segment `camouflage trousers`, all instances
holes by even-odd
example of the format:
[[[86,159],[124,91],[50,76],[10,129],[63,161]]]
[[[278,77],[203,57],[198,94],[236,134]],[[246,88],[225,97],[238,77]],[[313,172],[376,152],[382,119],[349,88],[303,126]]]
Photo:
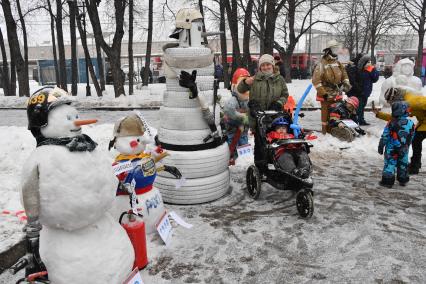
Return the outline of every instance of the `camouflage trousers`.
[[[397,180],[400,182],[408,182],[409,178],[408,173],[408,148],[403,150],[399,149],[395,149],[387,147],[384,154],[384,166],[382,176],[387,179],[393,179],[395,175],[395,170],[397,174]]]

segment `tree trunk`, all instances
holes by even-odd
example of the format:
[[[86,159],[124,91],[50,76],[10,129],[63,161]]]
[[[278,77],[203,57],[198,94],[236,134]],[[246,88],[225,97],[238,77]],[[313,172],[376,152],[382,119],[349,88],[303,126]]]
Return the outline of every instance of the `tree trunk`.
[[[6,24],[7,29],[8,41],[10,49],[11,59],[11,69],[16,67],[17,75],[18,73],[19,95],[20,97],[25,96],[29,96],[28,70],[29,69],[25,70],[25,63],[21,53],[20,48],[16,27],[16,23],[13,16],[9,0],[2,0],[1,3]],[[14,70],[11,70],[11,91],[16,93],[16,83],[13,82],[17,79],[14,74],[13,75]]]
[[[76,3],[74,2],[68,2],[69,6],[70,27],[71,49],[71,73],[72,77],[71,79],[72,83],[71,92],[73,96],[77,95],[78,70],[77,55],[76,32]]]
[[[2,86],[4,93],[5,96],[9,96],[11,95],[10,88],[10,80],[8,66],[7,56],[5,47],[4,40],[2,32],[0,27],[0,46],[2,57],[2,68],[0,69],[2,82]]]
[[[241,58],[241,54],[239,45],[238,30],[238,10],[237,1],[235,0],[225,0],[225,5],[227,16],[228,21],[231,34],[232,42],[232,49],[233,57],[232,68],[232,72],[233,74],[235,70],[242,65]]]
[[[247,4],[244,19],[243,43],[243,63],[246,68],[250,68],[249,67],[251,63],[250,44],[250,39],[251,31],[253,8],[254,0],[249,0]]]
[[[20,2],[20,0],[16,0],[16,2],[19,18],[21,25],[23,38],[24,48],[24,69],[27,71],[22,73],[26,76],[26,78],[22,80],[29,81],[28,68],[28,50],[27,35],[26,26],[22,12]],[[29,85],[28,88],[29,90]],[[28,95],[29,97],[29,92]]]
[[[128,74],[129,82],[129,95],[133,95],[133,84],[135,76],[134,77],[134,72],[133,51],[133,10],[134,2],[133,0],[129,0],[129,29],[128,50],[128,56],[129,70]]]
[[[267,1],[266,12],[265,26],[264,45],[264,51],[262,51],[266,54],[273,54],[274,42],[275,27],[277,16],[275,12],[275,5],[276,1],[274,0],[269,0]]]
[[[104,64],[102,56],[101,48],[98,42],[95,40],[96,49],[97,57],[97,61],[99,73],[100,86],[102,91],[106,90],[105,89],[105,77]]]
[[[48,7],[48,11],[50,15],[50,25],[51,31],[52,47],[52,51],[54,60],[55,78],[56,86],[60,87],[59,86],[59,72],[58,63],[56,46],[55,33],[55,17],[52,10],[50,0],[47,0]],[[42,74],[39,74],[39,79],[41,75]]]
[[[377,23],[376,23],[378,16],[377,14],[376,16],[376,0],[373,0],[372,3],[373,7],[372,8],[372,13],[371,38],[370,42],[371,44],[371,50],[370,54],[372,63],[375,64],[376,61],[374,56],[374,52],[376,41]]]
[[[88,65],[89,72],[92,79],[92,84],[93,82],[98,97],[102,97],[102,92],[99,83],[98,83],[94,69],[87,44],[87,40],[86,35],[81,24],[80,20],[77,20],[77,25],[82,45],[85,55],[86,61]]]
[[[56,27],[59,58],[59,72],[60,78],[59,82],[60,88],[61,88],[67,91],[67,80],[66,63],[65,52],[63,35],[62,24],[62,1],[60,0],[56,0],[56,13],[57,11],[56,18]]]
[[[417,57],[415,71],[415,76],[421,77],[422,73],[423,55],[423,46],[425,31],[426,11],[426,1],[424,0],[422,2],[422,8],[419,20],[418,37],[419,38],[417,52]]]
[[[203,30],[203,32],[206,32],[205,25],[205,20],[203,6],[203,2],[204,1],[200,0],[198,2],[199,9],[202,16]],[[204,38],[204,42],[207,46],[208,43],[208,40],[206,36]]]
[[[150,66],[151,56],[152,43],[153,23],[153,0],[149,0],[148,24],[148,35],[146,53],[144,70],[143,77],[143,86],[147,86],[148,85],[149,77]]]
[[[121,0],[114,0],[115,14],[114,18],[115,20],[115,31],[112,46],[108,45],[103,37],[102,28],[97,6],[98,0],[85,0],[86,5],[95,38],[108,57],[114,82],[114,87],[115,97],[119,97],[120,95],[125,94],[124,85],[124,77],[122,76],[121,63],[121,45],[124,34],[124,19],[126,3]]]
[[[225,13],[224,0],[220,0],[220,31],[224,31],[224,32],[220,34],[221,49],[222,65],[223,71],[224,85],[227,89],[230,85],[230,80],[228,70],[229,69],[227,61],[227,42],[225,30],[226,29],[225,24]]]

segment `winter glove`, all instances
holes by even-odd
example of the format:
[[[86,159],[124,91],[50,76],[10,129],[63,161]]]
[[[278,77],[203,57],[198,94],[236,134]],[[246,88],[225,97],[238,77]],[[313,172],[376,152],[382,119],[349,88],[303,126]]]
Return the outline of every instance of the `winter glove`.
[[[260,111],[261,109],[261,107],[258,101],[254,100],[250,100],[248,104],[248,106],[250,111],[250,115],[253,117],[257,117],[257,111]]]
[[[378,153],[381,155],[383,155],[384,151],[384,145],[381,139],[378,146]]]
[[[355,131],[361,135],[366,135],[366,132],[362,129],[359,127],[354,129],[356,130]]]
[[[271,103],[269,107],[270,110],[276,111],[280,112],[278,111],[283,111],[283,105],[281,101],[275,101]]]
[[[297,115],[301,118],[304,118],[305,116],[305,114],[304,113],[300,113]]]
[[[198,95],[198,90],[196,82],[195,84],[197,71],[193,69],[192,74],[190,74],[185,71],[181,71],[179,82],[179,85],[182,87],[189,88],[190,92],[191,90],[190,99],[193,99],[197,97]]]
[[[164,165],[164,171],[169,173],[171,174],[178,179],[182,178],[182,175],[180,171],[175,167],[174,166],[170,166]]]
[[[350,91],[352,87],[350,83],[348,82],[350,81],[345,80],[344,82],[343,80],[342,88],[343,86],[343,91],[346,93]]]

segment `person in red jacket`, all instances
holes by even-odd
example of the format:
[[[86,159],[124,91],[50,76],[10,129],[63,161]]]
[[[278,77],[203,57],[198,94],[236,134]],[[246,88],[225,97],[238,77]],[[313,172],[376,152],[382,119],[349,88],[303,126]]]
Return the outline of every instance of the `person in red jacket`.
[[[311,162],[307,152],[304,144],[290,143],[291,144],[280,145],[275,152],[275,158],[278,162],[280,168],[284,171],[303,179],[308,178],[310,174],[311,168]],[[282,117],[277,117],[279,118],[274,119],[272,123],[273,130],[267,134],[267,140],[270,144],[276,140],[294,139],[294,135],[288,132],[290,122],[286,118]]]

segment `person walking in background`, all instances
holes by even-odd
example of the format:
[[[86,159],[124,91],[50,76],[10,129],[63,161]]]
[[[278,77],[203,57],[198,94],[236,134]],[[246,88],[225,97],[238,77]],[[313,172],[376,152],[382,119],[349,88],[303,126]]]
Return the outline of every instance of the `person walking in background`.
[[[312,82],[317,91],[317,99],[321,104],[321,119],[322,133],[325,134],[330,132],[330,128],[328,127],[329,113],[328,111],[331,104],[342,100],[341,89],[342,86],[343,91],[348,92],[351,88],[348,76],[344,67],[337,59],[337,52],[341,47],[339,43],[335,40],[332,40],[328,42],[323,55],[320,61],[315,68],[313,74]]]
[[[281,59],[279,55],[275,55],[277,56],[274,56],[275,66],[276,72],[278,72],[285,80],[285,74],[286,76],[284,63]]]
[[[371,57],[368,55],[363,55],[359,60],[358,64],[357,64],[360,71],[361,79],[363,87],[362,92],[362,96],[358,98],[360,103],[357,110],[357,114],[358,120],[359,125],[370,125],[365,121],[364,114],[364,110],[367,104],[369,96],[371,95],[373,87],[373,83],[377,82],[379,78],[379,73],[371,62]]]

